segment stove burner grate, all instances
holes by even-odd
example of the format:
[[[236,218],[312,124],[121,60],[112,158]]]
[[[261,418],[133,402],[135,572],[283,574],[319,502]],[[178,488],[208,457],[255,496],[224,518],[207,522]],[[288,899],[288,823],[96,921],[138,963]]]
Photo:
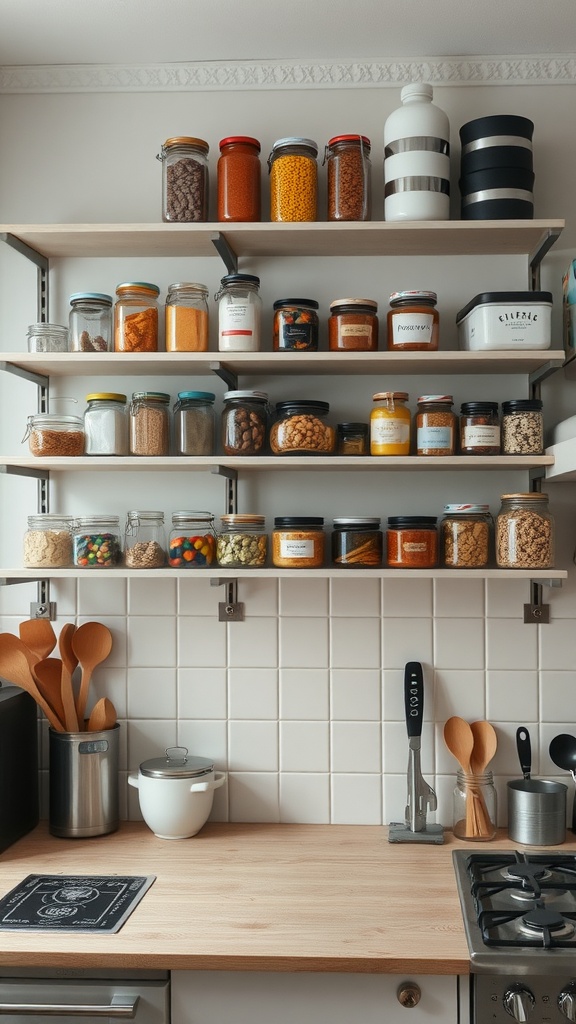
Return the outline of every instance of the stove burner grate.
[[[484,943],[489,946],[516,947],[528,947],[545,949],[574,947],[573,938],[575,931],[576,912],[569,912],[561,915],[537,905],[531,911],[525,912],[522,908],[518,911],[496,911],[480,910],[478,920]],[[518,927],[519,932],[514,938],[507,938],[494,931],[508,924],[512,924]]]

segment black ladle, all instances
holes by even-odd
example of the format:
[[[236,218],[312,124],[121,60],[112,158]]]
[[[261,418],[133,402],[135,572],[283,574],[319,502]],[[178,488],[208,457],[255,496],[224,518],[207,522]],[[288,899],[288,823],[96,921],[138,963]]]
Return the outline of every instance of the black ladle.
[[[571,773],[573,781],[576,785],[576,737],[569,734],[559,734],[550,741],[549,752],[550,758],[558,767]],[[576,833],[576,794],[573,802],[572,823],[572,831]]]
[[[517,751],[524,780],[530,780],[531,776],[531,744],[530,735],[526,727],[522,727],[517,728],[516,739]]]

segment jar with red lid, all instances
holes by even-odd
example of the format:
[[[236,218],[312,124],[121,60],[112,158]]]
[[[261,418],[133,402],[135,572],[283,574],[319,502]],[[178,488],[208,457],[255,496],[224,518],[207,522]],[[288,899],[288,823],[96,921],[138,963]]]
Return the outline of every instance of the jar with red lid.
[[[365,221],[371,218],[371,164],[370,157],[371,147],[370,140],[363,135],[347,134],[336,136],[329,140],[326,149],[328,207],[327,216],[328,221]]]
[[[378,347],[378,332],[377,301],[364,298],[341,298],[333,301],[330,305],[330,315],[328,323],[329,350],[334,351],[342,350],[365,351],[376,351]]]
[[[261,146],[257,139],[246,136],[232,136],[219,141],[220,155],[217,166],[217,220],[223,222],[256,222],[261,220],[261,171],[260,156]]]
[[[387,315],[387,346],[389,350],[434,351],[438,349],[439,337],[439,314],[436,308],[437,296],[435,292],[415,290],[393,292],[390,297],[390,309]]]
[[[200,222],[208,220],[208,160],[209,144],[202,139],[193,137],[173,137],[166,140],[157,157],[163,164],[162,185],[162,219],[167,222]]]

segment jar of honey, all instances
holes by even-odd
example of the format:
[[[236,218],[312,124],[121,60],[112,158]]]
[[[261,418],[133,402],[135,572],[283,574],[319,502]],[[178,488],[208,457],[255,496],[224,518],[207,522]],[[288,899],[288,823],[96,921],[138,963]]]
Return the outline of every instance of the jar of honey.
[[[370,454],[380,456],[405,456],[410,454],[410,437],[411,415],[406,403],[409,397],[406,392],[380,392],[373,395],[373,400],[376,404],[370,415]]]
[[[439,314],[436,308],[437,296],[435,292],[410,290],[394,292],[390,297],[390,309],[387,315],[387,346],[389,350],[434,351],[438,349],[439,333]]]
[[[378,347],[378,331],[377,302],[373,300],[364,298],[345,298],[334,300],[330,305],[330,316],[328,322],[328,338],[330,350],[376,351]]]

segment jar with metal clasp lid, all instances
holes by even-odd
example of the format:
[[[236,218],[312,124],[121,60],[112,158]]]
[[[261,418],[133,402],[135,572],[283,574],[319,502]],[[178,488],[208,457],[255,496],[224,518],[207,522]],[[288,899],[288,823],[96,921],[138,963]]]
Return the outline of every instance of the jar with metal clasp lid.
[[[554,552],[555,532],[554,521],[548,506],[548,495],[541,492],[529,492],[501,495],[501,507],[496,518],[495,537],[496,559],[497,566],[502,568],[535,569],[546,569],[554,567]]]
[[[124,394],[103,392],[87,394],[86,399],[88,404],[84,414],[85,450],[86,455],[123,456],[129,454],[129,424],[127,402],[127,396]]]
[[[226,455],[253,455],[262,454],[266,448],[268,417],[268,395],[260,391],[229,391],[224,394],[224,407],[222,413],[222,448]]]
[[[393,292],[390,297],[390,309],[387,315],[387,346],[389,350],[434,351],[438,349],[439,339],[439,314],[436,308],[437,296],[435,292],[410,290]]]
[[[217,220],[223,222],[258,222],[261,218],[261,172],[260,157],[261,145],[257,139],[246,136],[232,136],[221,140],[219,144],[220,154],[217,166]]]
[[[268,162],[270,177],[270,220],[274,222],[308,222],[317,220],[317,205],[318,179],[317,164],[318,146],[313,140],[300,137],[288,137],[277,140],[274,144]]]
[[[34,568],[66,568],[72,566],[72,533],[74,522],[73,517],[54,513],[39,513],[28,517],[28,527],[24,539],[24,566]]]
[[[380,527],[381,522],[380,517],[336,517],[333,522],[333,531],[331,540],[332,562],[335,566],[357,568],[379,567],[382,563],[383,545],[383,536]]]
[[[262,300],[259,293],[260,278],[254,275],[244,274],[229,274],[222,278],[220,290],[215,294],[215,299],[218,303],[218,347],[220,351],[256,351],[260,350]]]
[[[370,157],[371,147],[370,140],[362,135],[347,134],[333,137],[327,144],[324,161],[327,165],[328,221],[364,221],[371,219],[371,162]]]
[[[110,350],[112,346],[112,310],[113,300],[110,295],[97,292],[80,292],[70,295],[69,330],[70,350],[82,352],[105,352]]]
[[[448,568],[485,568],[491,562],[494,527],[488,504],[447,504],[444,508],[444,514],[439,527],[442,564]]]
[[[172,518],[172,526],[169,538],[169,565],[174,568],[191,569],[190,570],[208,568],[216,561],[216,534],[214,526],[214,516],[211,512],[199,511],[182,511],[173,513]]]
[[[411,415],[406,403],[409,397],[406,392],[379,392],[372,397],[377,404],[372,410],[370,417],[370,454],[380,456],[404,456],[410,454],[410,439]]]
[[[157,301],[160,289],[156,285],[145,282],[127,282],[118,285],[116,291],[117,299],[114,309],[114,348],[116,352],[151,352],[158,350],[158,305]]]
[[[75,416],[50,413],[37,413],[29,416],[23,442],[28,440],[30,453],[34,456],[57,456],[80,456],[84,454],[85,440],[83,419]]]
[[[186,391],[178,393],[178,399],[175,404],[173,413],[174,427],[174,442],[175,454],[179,456],[201,456],[214,454],[215,440],[214,393],[199,391]]]
[[[133,394],[130,406],[130,454],[138,456],[164,456],[169,455],[170,449],[169,394],[158,392],[137,392]]]
[[[244,568],[261,567],[266,564],[268,539],[265,529],[265,516],[254,514],[227,514],[220,517],[221,526],[217,539],[217,561],[220,566]]]
[[[198,283],[182,283],[171,284],[168,289],[165,306],[165,344],[167,352],[184,351],[207,351],[209,346],[209,330],[208,289],[206,285]]]
[[[167,222],[203,222],[208,220],[209,187],[208,164],[209,144],[201,138],[180,136],[167,139],[157,157],[162,163],[162,219]]]
[[[73,560],[76,567],[84,568],[107,569],[120,565],[122,560],[122,549],[120,531],[120,521],[118,516],[105,514],[81,516],[76,520],[73,535]]]
[[[457,428],[457,417],[452,410],[453,400],[452,395],[426,395],[418,398],[415,420],[416,428],[416,454],[420,456],[450,456],[456,453]]]
[[[157,511],[134,510],[127,513],[124,550],[126,566],[135,569],[158,568],[166,566],[166,543],[163,512]]]

